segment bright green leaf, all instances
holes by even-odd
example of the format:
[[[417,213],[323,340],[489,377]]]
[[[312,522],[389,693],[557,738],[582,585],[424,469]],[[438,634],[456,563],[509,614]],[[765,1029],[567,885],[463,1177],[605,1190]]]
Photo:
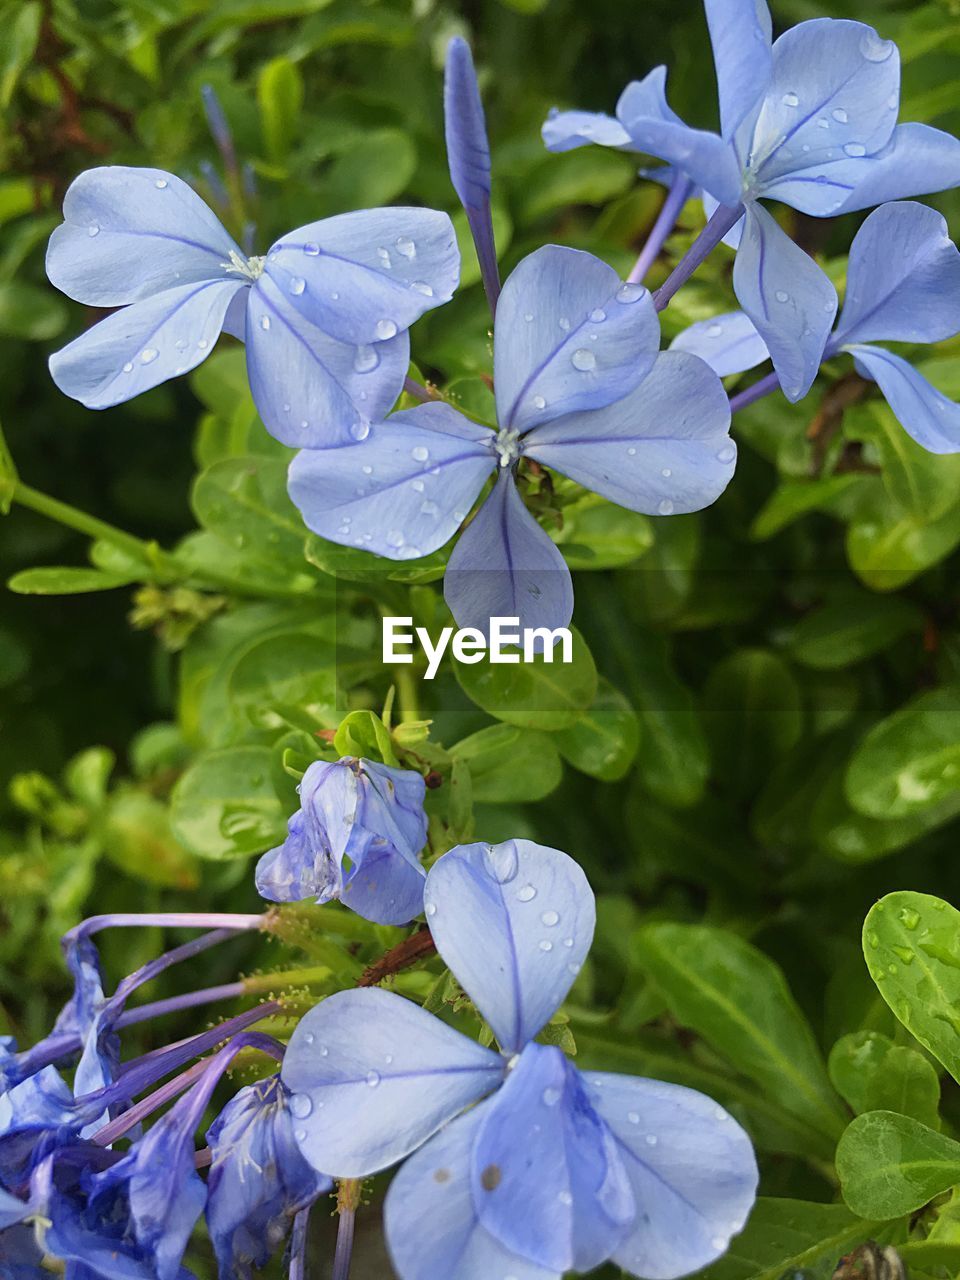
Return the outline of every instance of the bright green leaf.
[[[911,1213],[960,1181],[960,1144],[909,1117],[888,1111],[873,1111],[857,1117],[846,1129],[837,1147],[836,1165],[845,1202],[852,1211],[866,1217],[882,1220],[896,1218]]]

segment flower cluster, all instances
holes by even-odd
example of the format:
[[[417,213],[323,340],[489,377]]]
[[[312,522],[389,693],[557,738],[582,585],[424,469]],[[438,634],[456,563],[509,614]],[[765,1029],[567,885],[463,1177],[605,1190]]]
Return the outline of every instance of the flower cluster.
[[[564,853],[523,840],[458,846],[436,861],[426,876],[416,856],[426,832],[421,775],[349,758],[308,769],[287,843],[263,859],[256,879],[294,898],[337,895],[367,915],[424,916],[434,946],[490,1030],[479,1043],[393,992],[369,988],[333,993],[303,1016],[287,1043],[250,1028],[279,1009],[273,1002],[119,1065],[119,1033],[127,1025],[243,992],[240,983],[127,1010],[128,996],[160,973],[237,933],[270,926],[259,916],[111,916],[89,919],[63,939],[76,990],[48,1038],[24,1053],[5,1040],[0,1101],[0,1264],[17,1278],[65,1265],[67,1276],[189,1280],[182,1264],[198,1220],[204,1215],[221,1278],[249,1277],[279,1251],[295,1223],[289,1274],[301,1276],[308,1208],[340,1178],[341,1188],[410,1156],[391,1186],[384,1211],[388,1244],[401,1280],[487,1280],[493,1274],[537,1280],[590,1270],[610,1257],[632,1275],[667,1279],[695,1271],[723,1253],[753,1206],[758,1174],[749,1138],[723,1108],[687,1087],[576,1069],[558,1046],[536,1040],[571,989],[591,944],[595,920],[594,896],[580,867]],[[106,996],[93,937],[102,929],[135,925],[205,925],[208,931],[143,966]],[[198,1152],[195,1137],[224,1073],[242,1050],[271,1065],[221,1107]],[[346,1280],[348,1249],[338,1251],[337,1280]],[[71,1089],[58,1068],[78,1059]],[[144,1132],[141,1124],[170,1104]]]

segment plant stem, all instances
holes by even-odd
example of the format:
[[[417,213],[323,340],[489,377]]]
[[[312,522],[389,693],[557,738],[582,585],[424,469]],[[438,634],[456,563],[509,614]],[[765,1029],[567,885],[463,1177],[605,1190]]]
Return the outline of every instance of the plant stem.
[[[683,175],[677,174],[671,186],[648,238],[636,261],[627,279],[631,283],[641,283],[657,258],[664,243],[676,224],[677,219],[693,188],[693,183]]]
[[[405,376],[403,391],[424,403],[430,402],[434,398],[426,387],[409,376]]]
[[[291,1253],[288,1280],[306,1280],[306,1256],[310,1205],[296,1214],[293,1225],[291,1243]]]
[[[665,283],[653,296],[657,311],[664,310],[678,290],[692,275],[733,226],[739,221],[744,211],[742,203],[735,206],[719,206]]]
[[[362,1181],[355,1179],[342,1179],[338,1185],[337,1208],[339,1218],[337,1239],[331,1280],[349,1280],[354,1240],[356,1211],[360,1201]]]
[[[780,389],[780,382],[776,372],[771,372],[744,390],[730,397],[730,408],[732,414],[744,408]]]
[[[395,673],[394,682],[397,689],[400,715],[400,723],[418,722],[421,718],[417,688],[417,680],[412,670],[402,665]]]

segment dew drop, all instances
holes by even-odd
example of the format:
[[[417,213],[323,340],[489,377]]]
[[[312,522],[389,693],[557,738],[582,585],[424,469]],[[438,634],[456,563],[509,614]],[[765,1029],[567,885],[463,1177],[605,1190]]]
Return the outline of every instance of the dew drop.
[[[818,117],[817,123],[818,127],[825,130],[829,128],[829,120],[825,117]]]
[[[436,916],[437,910],[436,904],[432,902],[425,904],[425,912],[428,917]]]
[[[320,251],[320,248],[318,244],[314,242],[306,242],[303,247],[303,253],[307,256],[315,257],[319,255]]]
[[[834,120],[838,123],[844,124],[848,123],[849,117],[847,111],[842,108],[835,108],[831,113]]]
[[[873,29],[868,29],[860,39],[860,50],[865,59],[874,62],[886,62],[891,56],[895,47],[893,41],[883,40]]]
[[[783,290],[777,290],[775,293],[776,300],[781,303],[785,303],[789,301],[789,293]]]
[[[399,549],[404,545],[405,539],[402,532],[397,530],[392,530],[387,533],[385,540],[388,546],[394,549]]]
[[[645,1142],[648,1146],[652,1147],[657,1145],[658,1141],[657,1135],[649,1134],[645,1136]]]
[[[533,396],[532,403],[535,408],[542,411],[546,406],[546,400],[542,395]]]
[[[862,143],[850,142],[844,145],[843,149],[846,155],[852,158],[860,158],[866,156],[866,148]]]
[[[573,1203],[573,1195],[568,1191],[565,1190],[558,1193],[558,1201],[565,1206],[571,1206]]]
[[[661,471],[661,476],[664,478],[670,478],[672,475],[672,470],[669,468],[663,468]]]
[[[359,373],[371,372],[379,365],[380,357],[373,346],[361,345],[356,350],[353,363],[354,370]]]
[[[364,464],[361,469],[363,474],[367,475],[371,475],[373,471],[372,466]]]
[[[524,314],[524,321],[528,323],[532,322],[534,318],[533,314],[528,312]]]
[[[306,287],[306,283],[304,279],[300,277],[295,277],[291,279],[289,286],[290,292],[296,296],[302,295]]]
[[[414,281],[411,285],[412,289],[426,297],[434,297],[434,290],[427,282],[421,281]]]
[[[168,185],[167,179],[159,179],[155,180],[155,187],[160,190],[166,189]]]
[[[727,1238],[718,1236],[713,1238],[711,1241],[711,1247],[718,1251],[722,1251],[726,1250],[728,1243]]]
[[[571,358],[571,362],[574,368],[582,372],[588,372],[594,370],[597,362],[595,357],[592,352],[584,348],[580,348],[575,351]]]
[[[186,339],[180,339],[176,341],[175,346],[178,351],[182,351],[187,348],[188,344]]]
[[[594,323],[601,323],[607,319],[606,312],[599,308],[597,308],[590,312],[589,317],[590,321]]]
[[[140,361],[142,365],[147,365],[155,361],[158,357],[159,353],[157,349],[149,347],[146,347],[140,354]]]
[[[668,499],[663,499],[658,506],[658,511],[660,515],[667,516],[673,513],[674,505],[672,501]]]
[[[265,331],[269,330],[271,326],[270,315],[264,314],[260,316],[259,324],[261,329]]]
[[[416,247],[415,243],[412,239],[405,237],[398,237],[395,242],[395,246],[398,253],[406,259],[411,260],[416,256]]]
[[[559,922],[560,918],[558,913],[553,910],[546,910],[541,915],[541,922],[548,927],[555,927]]]
[[[484,861],[487,872],[498,884],[509,884],[516,877],[518,870],[518,854],[514,843],[510,841],[497,846],[486,844],[484,851]],[[518,897],[525,901],[521,896],[522,890]]]
[[[518,890],[516,896],[519,901],[524,902],[528,902],[532,900],[536,897],[537,891],[535,887],[530,884],[526,884]]]
[[[87,233],[88,231],[88,236],[92,238],[97,236],[100,232],[101,229],[98,223],[92,223],[88,226]]]
[[[439,506],[431,500],[426,500],[421,504],[420,513],[433,517],[439,516],[440,510]]]
[[[305,1094],[297,1093],[292,1096],[290,1104],[290,1108],[293,1115],[299,1119],[305,1119],[313,1112],[313,1106],[311,1098]]]
[[[315,1038],[314,1033],[310,1032],[306,1032],[303,1037],[304,1041],[307,1045],[313,1045]],[[298,787],[298,789],[298,795],[300,792]]]
[[[297,1142],[301,1143],[305,1141],[307,1137],[306,1131],[302,1129],[299,1129],[295,1131],[294,1135]]]
[[[708,326],[707,331],[707,335],[712,338],[718,338],[722,336],[723,332],[723,326],[719,323],[713,323]]]
[[[717,453],[716,457],[718,461],[725,464],[733,461],[736,455],[735,447],[731,445],[727,445],[720,449]]]
[[[350,434],[353,439],[359,442],[364,440],[370,435],[370,427],[368,423],[364,421],[360,421],[350,426]]]
[[[396,323],[389,319],[383,319],[378,321],[375,327],[375,332],[378,339],[385,341],[390,339],[397,335],[398,329]]]
[[[197,343],[198,348],[202,350],[206,350],[209,345],[209,341],[204,338],[200,338]]]
[[[623,304],[627,304],[634,303],[646,294],[647,290],[642,286],[638,284],[628,282],[621,285],[616,294],[616,302]]]
[[[899,917],[901,921],[907,929],[912,931],[916,929],[920,922],[920,915],[914,908],[904,907],[899,913]]]
[[[799,104],[799,98],[797,94],[793,92],[788,92],[782,96],[782,103],[786,106],[793,108],[796,108]]]
[[[415,492],[423,493],[425,489],[425,485],[423,481],[419,479],[416,479],[411,482],[411,486]]]
[[[564,331],[569,331],[571,327],[571,321],[566,317],[561,317],[558,323],[560,328]]]
[[[640,1123],[640,1114],[634,1111],[630,1111],[627,1115],[627,1118],[630,1123],[635,1125]]]
[[[381,246],[377,248],[377,253],[383,266],[388,269],[392,269],[392,261],[388,251],[385,247]]]
[[[429,450],[424,446],[415,446],[411,451],[411,457],[418,462],[426,462],[429,458]]]
[[[562,1096],[560,1089],[553,1087],[546,1087],[542,1094],[542,1100],[545,1105],[549,1107],[555,1106]]]
[[[549,952],[553,950],[553,945],[551,941],[544,939],[539,944],[539,949],[543,952]]]
[[[381,1078],[380,1074],[374,1070],[370,1070],[366,1076],[366,1082],[369,1088],[375,1088],[379,1085]]]

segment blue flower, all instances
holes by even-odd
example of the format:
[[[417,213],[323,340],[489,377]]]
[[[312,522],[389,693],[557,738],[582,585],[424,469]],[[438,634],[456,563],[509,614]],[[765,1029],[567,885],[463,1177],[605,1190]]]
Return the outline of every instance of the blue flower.
[[[930,344],[960,333],[960,253],[949,237],[946,220],[932,208],[913,202],[898,202],[882,206],[867,217],[853,241],[849,256],[845,302],[839,321],[826,346],[825,357],[851,354],[861,375],[876,382],[901,425],[917,443],[932,453],[960,453],[960,407],[930,385],[905,359],[873,343],[880,340]],[[767,359],[766,347],[747,316],[735,313],[692,325],[674,340],[674,347],[697,354],[721,374],[742,372]]]
[[[426,785],[421,774],[347,756],[335,763],[315,762],[305,771],[300,788],[301,808],[290,818],[285,843],[263,855],[256,869],[256,885],[262,897],[278,902],[299,901],[312,896],[322,903],[337,897],[363,917],[384,924],[404,924],[422,912],[424,873],[417,856],[426,841],[427,821],[423,806]]]
[[[721,134],[689,128],[666,104],[664,66],[628,86],[618,102],[616,119],[579,112],[558,113],[544,124],[544,139],[552,150],[562,151],[591,142],[659,156],[687,176],[710,198],[710,207],[725,206],[714,222],[717,236],[732,229],[746,211],[734,274],[736,296],[766,342],[787,397],[794,401],[806,394],[816,374],[836,312],[836,291],[814,262],[785,235],[758,201],[770,197],[818,218],[861,209],[890,200],[960,185],[960,141],[921,123],[896,124],[900,97],[900,62],[897,47],[866,24],[842,19],[816,19],[801,23],[772,43],[770,16],[764,0],[704,0],[719,84]]]
[[[505,283],[497,308],[494,355],[498,433],[469,420],[445,403],[428,403],[393,415],[360,444],[299,452],[289,468],[289,491],[309,527],[324,538],[398,560],[419,557],[438,549],[455,534],[492,473],[498,477],[491,493],[464,532],[449,561],[444,592],[458,624],[486,631],[490,616],[520,617],[522,626],[554,628],[568,624],[573,608],[569,572],[557,547],[527,511],[513,482],[521,458],[548,465],[616,503],[637,511],[661,515],[698,510],[715,500],[732,477],[736,451],[728,436],[728,401],[715,375],[698,360],[676,352],[658,355],[659,329],[650,294],[639,285],[622,284],[612,268],[587,253],[549,245],[524,258]]]
[[[425,910],[439,953],[492,1028],[502,1052],[484,1048],[400,996],[374,988],[335,993],[305,1016],[293,1034],[282,1066],[282,1080],[294,1092],[295,1137],[306,1159],[343,1177],[365,1177],[411,1155],[388,1191],[385,1214],[388,1245],[401,1280],[488,1280],[492,1276],[515,1276],[519,1280],[557,1280],[569,1270],[587,1271],[609,1258],[634,1275],[670,1280],[707,1265],[726,1250],[730,1237],[742,1228],[754,1200],[758,1173],[750,1141],[734,1120],[711,1100],[685,1087],[620,1075],[577,1071],[560,1050],[533,1041],[563,1000],[589,950],[595,923],[595,900],[581,868],[563,853],[518,839],[498,846],[467,844],[442,857],[426,878]]]
[[[208,1185],[206,1217],[221,1276],[246,1280],[254,1267],[262,1268],[287,1236],[294,1215],[332,1188],[331,1179],[306,1163],[294,1140],[289,1095],[277,1075],[240,1090],[224,1109],[206,1134],[212,1157]]]
[[[65,222],[52,234],[47,256],[48,278],[67,295],[88,305],[123,308],[50,357],[51,374],[61,390],[92,409],[113,406],[197,366],[210,352],[222,330],[245,340],[249,380],[257,407],[269,431],[287,445],[321,446],[362,438],[368,423],[388,413],[400,393],[409,361],[408,328],[422,313],[450,299],[459,277],[459,255],[452,225],[446,214],[416,207],[350,212],[307,225],[277,241],[262,258],[244,254],[202,200],[180,179],[159,169],[115,167],[87,170],[71,184],[64,202]]]

